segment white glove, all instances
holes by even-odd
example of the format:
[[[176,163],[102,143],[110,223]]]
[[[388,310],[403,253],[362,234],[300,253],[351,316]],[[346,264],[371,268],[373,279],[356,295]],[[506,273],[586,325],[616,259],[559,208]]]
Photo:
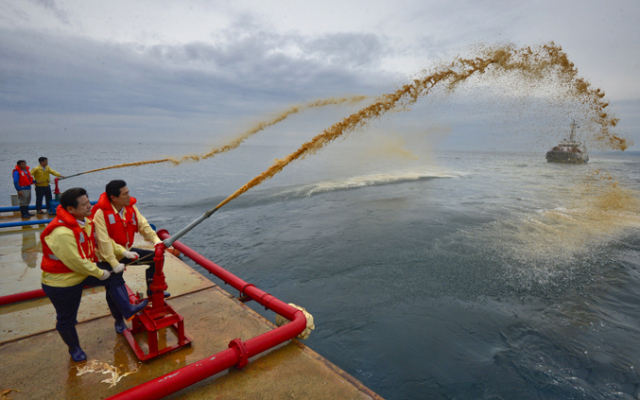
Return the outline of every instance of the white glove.
[[[120,273],[125,269],[125,265],[124,264],[120,264],[115,267],[112,268],[112,269],[114,273]]]
[[[103,270],[103,276],[98,279],[102,281],[108,279],[110,276],[111,275],[109,271],[105,270]]]
[[[124,251],[123,254],[123,256],[131,260],[135,260],[139,258],[140,257],[138,253],[130,251]]]

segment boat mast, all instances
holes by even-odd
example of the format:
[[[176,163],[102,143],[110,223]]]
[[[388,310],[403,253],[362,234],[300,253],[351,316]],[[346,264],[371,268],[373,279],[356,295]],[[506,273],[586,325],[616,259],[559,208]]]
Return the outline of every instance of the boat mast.
[[[571,127],[570,140],[571,141],[575,141],[575,130],[578,126],[575,120],[576,119],[572,119]]]

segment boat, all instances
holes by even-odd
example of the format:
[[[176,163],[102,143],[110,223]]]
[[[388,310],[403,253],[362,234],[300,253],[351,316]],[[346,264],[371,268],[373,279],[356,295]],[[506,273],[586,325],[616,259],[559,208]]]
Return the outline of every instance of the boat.
[[[587,151],[586,144],[576,140],[575,137],[577,128],[579,127],[575,120],[572,120],[570,133],[569,137],[557,143],[559,144],[546,153],[546,158],[547,162],[576,164],[586,163],[590,160]]]

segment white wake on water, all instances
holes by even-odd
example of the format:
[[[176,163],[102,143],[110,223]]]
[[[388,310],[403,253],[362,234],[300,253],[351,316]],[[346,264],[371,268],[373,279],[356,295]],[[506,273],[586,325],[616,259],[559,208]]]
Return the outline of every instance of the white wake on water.
[[[441,179],[462,178],[467,176],[471,173],[458,171],[404,171],[400,172],[371,174],[335,179],[326,180],[299,186],[279,193],[276,195],[290,194],[294,194],[298,196],[310,196],[322,193],[355,189],[373,186],[378,186],[424,180],[435,179]]]

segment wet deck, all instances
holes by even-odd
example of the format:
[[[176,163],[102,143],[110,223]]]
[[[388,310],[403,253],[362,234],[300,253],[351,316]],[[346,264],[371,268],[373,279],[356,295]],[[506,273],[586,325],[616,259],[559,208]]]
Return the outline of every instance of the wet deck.
[[[168,301],[185,319],[185,328],[194,338],[192,345],[145,363],[139,362],[123,336],[115,334],[102,289],[85,289],[77,328],[81,344],[88,357],[88,363],[74,363],[54,328],[55,313],[47,298],[0,307],[0,390],[16,389],[5,396],[14,399],[95,399],[108,397],[226,349],[233,338],[246,340],[273,329],[274,325],[175,257],[168,255],[165,272],[172,296]],[[231,369],[175,394],[169,398],[194,399],[373,399],[380,398],[355,379],[298,341],[294,340],[252,360],[243,371]],[[39,262],[41,255],[39,240],[40,227],[0,231],[0,296],[39,288]],[[140,279],[144,267],[130,268],[125,273],[126,282],[135,290],[141,290],[144,281]],[[169,344],[176,339],[170,330],[163,338]]]

